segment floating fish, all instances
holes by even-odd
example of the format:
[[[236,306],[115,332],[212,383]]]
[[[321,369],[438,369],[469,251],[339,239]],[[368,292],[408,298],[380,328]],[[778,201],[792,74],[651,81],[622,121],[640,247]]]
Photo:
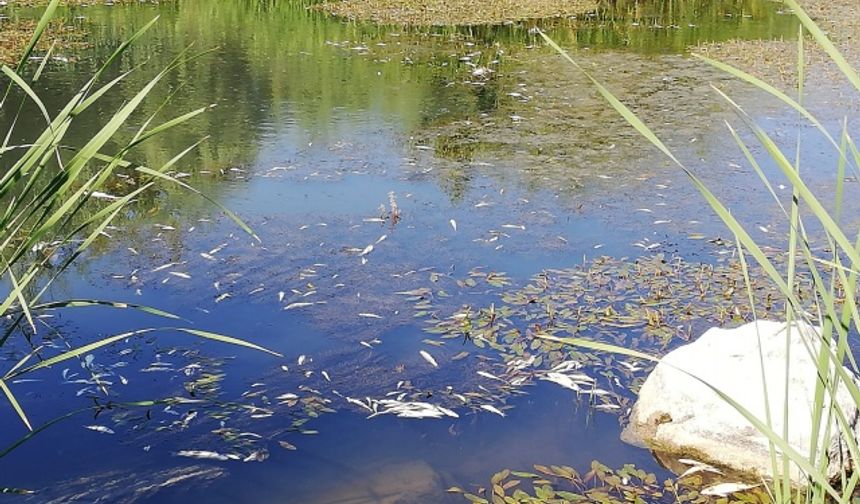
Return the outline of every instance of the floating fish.
[[[493,413],[502,417],[506,416],[504,412],[503,412],[497,408],[491,405],[481,405],[480,408],[485,410],[486,411]]]
[[[230,459],[233,457],[216,452],[212,451],[198,450],[182,450],[178,452],[175,455],[184,457],[211,460],[225,461]]]
[[[754,485],[738,483],[722,483],[708,487],[701,490],[701,495],[724,497],[730,494],[754,488],[760,486],[756,484]]]
[[[266,450],[255,450],[241,460],[244,462],[251,462],[253,461],[258,462],[262,462],[269,458],[269,452]]]
[[[438,368],[439,366],[437,362],[433,356],[428,352],[424,350],[420,350],[419,353],[427,362],[433,366],[433,367]]]
[[[293,451],[297,450],[296,446],[286,441],[279,441],[278,443],[282,448]]]
[[[485,371],[477,371],[477,375],[494,380],[505,382],[505,380]]]
[[[700,472],[710,472],[721,475],[724,473],[716,468],[706,463],[691,459],[683,458],[677,461],[692,466],[677,477],[679,480],[687,476]]]
[[[368,418],[386,414],[394,414],[401,418],[413,418],[417,419],[430,418],[441,418],[445,416],[456,418],[460,418],[457,413],[447,408],[424,402],[407,402],[391,399],[375,400],[369,399],[373,413]]]
[[[115,434],[115,432],[111,429],[105,426],[99,425],[85,425],[84,428],[97,432],[105,434]]]

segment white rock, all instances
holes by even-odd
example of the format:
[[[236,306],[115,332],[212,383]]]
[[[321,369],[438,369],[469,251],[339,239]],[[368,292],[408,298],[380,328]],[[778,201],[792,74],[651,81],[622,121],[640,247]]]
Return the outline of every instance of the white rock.
[[[740,472],[755,479],[771,477],[772,470],[768,439],[733,407],[700,381],[691,377],[688,373],[708,383],[732,398],[764,422],[766,418],[764,381],[767,385],[773,432],[783,433],[786,377],[786,351],[790,357],[788,380],[788,439],[792,447],[801,454],[809,454],[812,434],[812,413],[817,375],[815,360],[819,346],[818,329],[802,322],[793,324],[790,332],[786,330],[787,323],[760,321],[732,329],[711,328],[694,342],[676,349],[665,356],[644,382],[622,439],[674,456],[688,456]],[[828,448],[830,456],[830,476],[837,476],[845,456],[845,448],[834,417],[830,430],[830,440],[820,440],[819,445]],[[835,397],[850,422],[857,421],[857,407],[842,383]],[[790,476],[796,486],[807,485],[807,476],[793,463]]]

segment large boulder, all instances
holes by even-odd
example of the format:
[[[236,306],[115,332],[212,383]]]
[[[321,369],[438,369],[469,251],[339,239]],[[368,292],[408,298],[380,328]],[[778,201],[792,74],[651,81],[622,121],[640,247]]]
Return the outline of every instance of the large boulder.
[[[772,469],[768,438],[754,427],[741,413],[702,382],[706,382],[733,399],[764,422],[766,418],[765,381],[767,386],[773,432],[782,433],[787,420],[789,442],[797,452],[808,455],[812,442],[812,410],[818,373],[815,361],[820,344],[818,329],[804,323],[794,323],[788,332],[786,322],[759,321],[733,329],[712,328],[694,342],[671,351],[662,359],[643,384],[622,437],[625,441],[678,457],[687,457],[722,467],[757,480],[771,477]],[[847,464],[848,458],[843,436],[834,417],[829,431],[830,439],[818,445],[828,447],[830,476],[835,478]],[[844,384],[840,384],[835,398],[851,425],[856,425],[858,410]],[[789,475],[796,486],[805,486],[808,479],[801,469],[793,464]],[[790,364],[788,375],[788,416],[784,416],[787,359]]]

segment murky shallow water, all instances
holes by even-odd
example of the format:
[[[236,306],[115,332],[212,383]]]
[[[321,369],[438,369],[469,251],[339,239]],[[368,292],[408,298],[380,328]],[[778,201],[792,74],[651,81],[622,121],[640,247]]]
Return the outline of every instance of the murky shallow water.
[[[586,83],[538,44],[526,25],[423,32],[343,23],[306,10],[303,5],[191,1],[172,4],[81,8],[69,13],[90,35],[92,47],[71,64],[53,68],[46,85],[47,106],[56,108],[120,40],[157,14],[162,18],[120,64],[122,70],[148,62],[107,104],[116,106],[185,46],[217,50],[181,66],[147,106],[149,114],[173,91],[170,114],[212,104],[218,105],[180,132],[147,143],[139,161],[156,166],[205,134],[210,138],[178,167],[194,184],[245,218],[263,240],[257,243],[199,199],[172,189],[139,207],[53,291],[53,296],[122,300],[168,309],[194,326],[248,339],[286,355],[282,358],[197,341],[171,332],[134,339],[74,364],[40,372],[34,381],[14,385],[33,422],[41,424],[67,411],[99,404],[177,396],[204,402],[82,413],[56,424],[2,459],[4,485],[37,489],[36,502],[173,502],[204,498],[216,502],[458,502],[461,497],[443,493],[450,485],[473,489],[500,469],[559,463],[584,469],[595,458],[611,466],[632,463],[666,476],[646,452],[620,443],[618,416],[589,407],[589,400],[547,381],[531,380],[523,387],[504,386],[475,372],[500,373],[501,356],[468,340],[442,339],[427,333],[427,310],[444,319],[465,305],[478,309],[502,304],[501,299],[544,269],[568,268],[603,255],[634,258],[660,253],[721,265],[727,248],[713,242],[722,232],[680,173],[654,154],[605,108]],[[711,93],[709,83],[736,91],[740,88],[677,52],[700,40],[788,36],[795,24],[766,1],[718,5],[689,1],[666,11],[656,5],[548,25],[553,35],[652,122],[741,216],[777,235],[778,214],[763,209],[730,139],[713,134],[731,114]],[[43,337],[73,345],[129,329],[166,324],[155,316],[94,308],[57,313]],[[459,418],[414,420],[374,417],[343,397],[380,399],[391,391],[458,408]],[[741,94],[783,139],[790,139],[792,120]],[[268,458],[264,462],[202,461],[176,456],[186,449]],[[14,411],[3,408],[4,443],[19,438]],[[429,288],[433,308],[423,309],[400,293]],[[108,392],[77,380],[93,374],[112,382]],[[282,394],[299,394],[298,404],[276,405]],[[813,143],[808,156],[828,160],[825,150]],[[418,354],[428,350],[440,364],[437,370]],[[492,271],[510,285],[494,285],[485,276]],[[24,346],[6,352],[10,363],[21,357]],[[390,222],[391,193],[401,218]],[[453,394],[474,394],[466,407]],[[83,428],[107,426],[114,436]],[[519,329],[527,332],[534,323],[522,318]],[[504,409],[504,419],[480,405]]]

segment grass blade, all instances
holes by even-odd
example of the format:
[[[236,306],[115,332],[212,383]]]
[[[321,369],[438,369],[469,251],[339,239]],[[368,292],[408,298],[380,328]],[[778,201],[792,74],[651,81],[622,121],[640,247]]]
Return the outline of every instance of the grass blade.
[[[193,187],[175,178],[163,173],[142,166],[136,168],[136,171],[161,179],[169,181],[197,194],[205,199],[212,204],[216,206],[235,223],[258,242],[261,242],[259,236],[234,213],[220,203]]]
[[[157,331],[175,331],[185,333],[206,339],[217,341],[264,352],[282,358],[282,354],[244,340],[208,331],[177,327],[166,327],[164,328],[147,328],[130,331],[103,338],[97,341],[69,350],[11,374],[7,378],[11,378],[26,374],[40,369],[49,367],[64,361],[78,357],[121,340]]]
[[[0,387],[8,400],[12,406],[27,428],[28,430],[32,431],[33,429],[24,411],[4,380],[0,378]]]

